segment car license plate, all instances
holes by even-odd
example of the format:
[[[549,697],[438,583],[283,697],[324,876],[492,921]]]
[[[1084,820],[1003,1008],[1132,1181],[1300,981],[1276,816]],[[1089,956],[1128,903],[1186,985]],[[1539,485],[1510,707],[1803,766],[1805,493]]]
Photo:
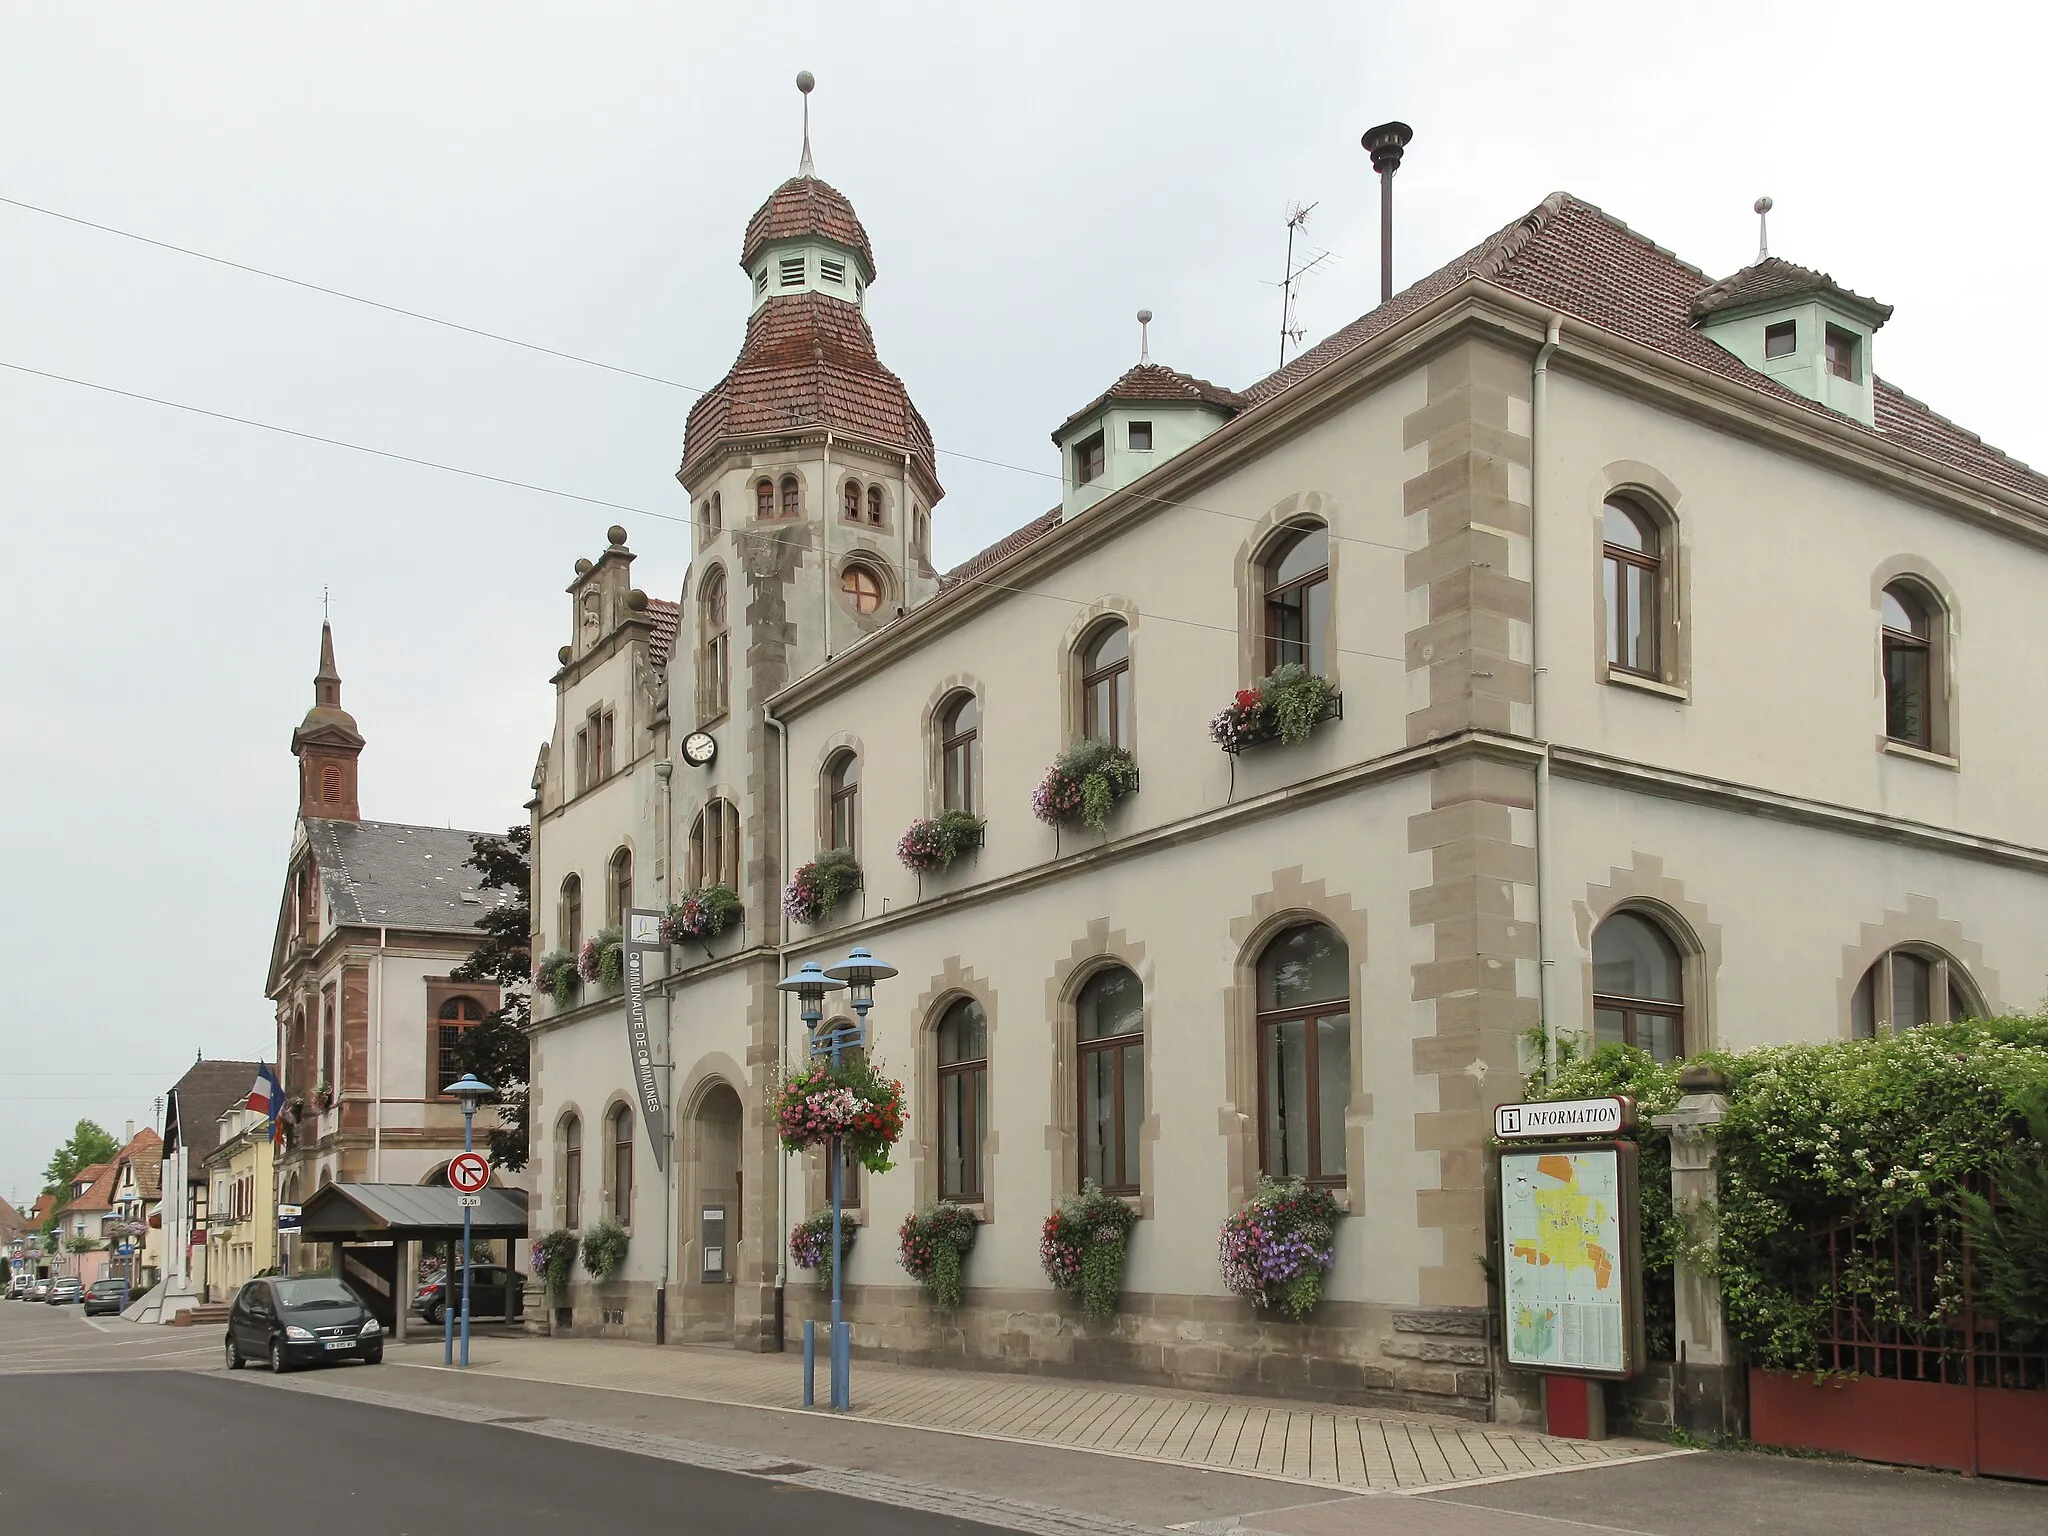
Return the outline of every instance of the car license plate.
[[[355,1347],[356,1340],[343,1340],[326,1341],[323,1347],[327,1350],[343,1350]]]

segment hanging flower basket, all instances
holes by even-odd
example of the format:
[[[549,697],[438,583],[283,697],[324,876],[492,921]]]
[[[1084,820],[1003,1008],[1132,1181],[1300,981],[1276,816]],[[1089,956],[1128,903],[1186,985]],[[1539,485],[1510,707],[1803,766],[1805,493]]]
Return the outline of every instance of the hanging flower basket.
[[[1318,723],[1342,716],[1342,697],[1328,681],[1291,662],[1237,694],[1210,722],[1210,735],[1227,754],[1277,739],[1291,745],[1303,742]]]
[[[671,905],[661,922],[660,937],[664,943],[671,945],[714,938],[722,934],[743,916],[743,906],[736,892],[721,883],[702,888],[685,896],[682,901]]]
[[[593,937],[585,941],[578,956],[577,969],[583,981],[590,984],[600,984],[609,990],[622,986],[624,973],[623,930],[617,926],[609,926],[599,930]]]
[[[907,1274],[921,1285],[939,1306],[950,1309],[959,1307],[962,1297],[962,1265],[977,1236],[979,1222],[973,1212],[957,1203],[941,1200],[908,1215],[899,1229],[900,1263]]]
[[[1333,1261],[1334,1228],[1341,1211],[1329,1190],[1308,1187],[1299,1179],[1284,1182],[1265,1177],[1256,1195],[1240,1210],[1226,1219],[1219,1232],[1219,1259],[1226,1287],[1261,1308],[1278,1307],[1299,1321],[1312,1311],[1322,1297],[1325,1277]]]
[[[961,854],[981,847],[986,824],[984,819],[964,811],[948,810],[936,818],[921,818],[913,822],[899,840],[897,850],[900,862],[914,872],[923,873],[946,869]]]
[[[558,1297],[565,1293],[578,1255],[579,1241],[576,1232],[566,1229],[558,1229],[534,1241],[531,1250],[531,1273],[543,1279],[547,1292],[552,1296]]]
[[[834,1261],[831,1252],[832,1211],[828,1208],[791,1228],[789,1240],[790,1259],[798,1268],[819,1271],[821,1286],[828,1290],[832,1287]],[[839,1257],[842,1262],[850,1254],[859,1230],[858,1226],[842,1216]]]
[[[1033,812],[1040,820],[1055,826],[1083,823],[1098,831],[1103,829],[1114,806],[1139,789],[1139,773],[1134,759],[1128,751],[1099,738],[1084,738],[1063,751],[1046,773],[1032,797]]]
[[[605,1221],[591,1229],[583,1240],[581,1255],[585,1269],[600,1283],[610,1280],[622,1269],[628,1246],[628,1235],[620,1224],[614,1221]]]
[[[815,860],[799,868],[785,887],[782,900],[784,912],[792,921],[814,927],[830,916],[842,898],[860,889],[862,876],[858,863],[848,849],[834,849],[822,854]]]
[[[535,986],[542,992],[550,996],[557,1008],[568,1008],[575,997],[580,978],[576,955],[566,949],[556,949],[543,955],[536,964],[534,974]]]
[[[312,1104],[317,1113],[326,1113],[333,1108],[336,1096],[329,1082],[323,1078],[312,1094]]]
[[[862,1054],[847,1055],[835,1070],[822,1061],[809,1064],[783,1079],[773,1104],[776,1127],[784,1150],[798,1151],[828,1143],[834,1136],[841,1137],[866,1169],[879,1175],[894,1167],[889,1151],[901,1136],[904,1122],[902,1082],[883,1077]]]
[[[1137,1219],[1133,1210],[1088,1180],[1079,1195],[1066,1195],[1042,1227],[1040,1251],[1042,1269],[1055,1287],[1079,1297],[1089,1317],[1109,1317],[1116,1312],[1129,1236]]]

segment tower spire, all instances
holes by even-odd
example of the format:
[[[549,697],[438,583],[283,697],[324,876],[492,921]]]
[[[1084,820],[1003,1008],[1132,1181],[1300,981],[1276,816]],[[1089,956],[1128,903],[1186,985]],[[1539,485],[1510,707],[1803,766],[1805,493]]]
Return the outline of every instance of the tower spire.
[[[323,618],[319,668],[315,680],[315,708],[339,708],[341,703],[341,681],[335,662],[331,624]]]
[[[815,87],[815,76],[807,69],[799,72],[796,78],[796,85],[803,98],[803,141],[798,175],[802,178],[816,177],[809,136],[808,119],[808,97]]]
[[[1768,240],[1767,217],[1774,204],[1772,198],[1767,195],[1758,198],[1752,206],[1759,219],[1759,236],[1758,263],[1768,259]]]
[[[341,678],[336,664],[331,624],[322,618],[319,667],[314,680],[315,700],[293,736],[291,749],[300,762],[300,814],[307,817],[354,821],[360,817],[357,789],[358,759],[365,743],[353,717],[341,706]]]

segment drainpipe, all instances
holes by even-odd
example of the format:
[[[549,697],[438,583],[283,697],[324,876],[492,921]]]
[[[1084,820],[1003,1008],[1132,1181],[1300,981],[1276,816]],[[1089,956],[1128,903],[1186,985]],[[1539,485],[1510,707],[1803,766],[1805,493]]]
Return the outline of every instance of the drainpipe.
[[[384,1111],[381,1077],[381,1032],[383,1011],[382,1002],[388,928],[380,926],[378,946],[374,967],[375,979],[371,989],[372,1033],[370,1071],[374,1125],[373,1150],[373,1181],[381,1182],[381,1146]],[[442,1085],[429,1084],[430,1096]]]
[[[787,1270],[787,1244],[783,1235],[788,1231],[790,1153],[782,1151],[777,1188],[777,1259],[774,1306],[775,1349],[779,1352],[785,1347],[785,1313]],[[777,733],[780,749],[780,819],[777,873],[786,865],[789,842],[790,791],[789,786],[789,746],[786,727],[765,704],[762,711],[763,725]],[[778,1027],[776,1067],[778,1080],[785,1075],[789,1051],[788,994],[777,989]],[[790,973],[787,920],[780,920],[776,950],[777,981]]]
[[[666,1344],[666,1295],[671,1276],[676,1174],[674,1125],[673,982],[667,951],[662,952],[665,985],[662,990],[664,1071],[663,1098],[666,1104],[663,1203],[663,1230],[657,1296],[656,1345]],[[671,779],[673,765],[665,759],[654,765],[661,803],[660,830],[662,855],[658,868],[656,905],[666,911],[670,883],[668,871],[673,855]]]
[[[1554,1081],[1557,1067],[1557,1036],[1552,1006],[1554,962],[1549,908],[1551,841],[1549,818],[1551,795],[1551,745],[1546,734],[1547,669],[1544,663],[1540,567],[1538,539],[1542,523],[1542,475],[1549,364],[1561,341],[1562,316],[1552,314],[1545,341],[1536,354],[1532,375],[1530,512],[1531,580],[1532,733],[1540,749],[1535,782],[1536,906],[1539,948],[1539,1015],[1543,1041],[1543,1064],[1546,1081]]]
[[[825,435],[822,485],[818,520],[820,559],[821,626],[820,637],[822,660],[829,660],[832,654],[830,631],[831,609],[831,591],[829,537],[836,514],[832,503],[831,470],[831,455],[835,436],[829,429]]]

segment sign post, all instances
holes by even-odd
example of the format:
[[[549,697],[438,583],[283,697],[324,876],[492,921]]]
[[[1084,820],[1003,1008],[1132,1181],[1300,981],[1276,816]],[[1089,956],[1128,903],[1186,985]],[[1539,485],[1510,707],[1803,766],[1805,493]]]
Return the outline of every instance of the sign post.
[[[1495,1123],[1503,1345],[1506,1364],[1543,1375],[1547,1431],[1564,1436],[1601,1440],[1606,1435],[1602,1380],[1628,1380],[1641,1369],[1643,1350],[1637,1144],[1623,1136],[1634,1124],[1634,1103],[1626,1097],[1497,1106]]]
[[[473,1118],[479,1102],[496,1090],[468,1072],[443,1092],[460,1100],[464,1117],[465,1145],[463,1153],[451,1160],[447,1173],[449,1184],[463,1200],[461,1331],[461,1366],[466,1369],[469,1363],[471,1311],[471,1240],[474,1205],[489,1180],[489,1164],[473,1150]],[[444,1296],[444,1317],[451,1314],[452,1297]],[[448,1363],[449,1340],[444,1327],[444,1364]]]

